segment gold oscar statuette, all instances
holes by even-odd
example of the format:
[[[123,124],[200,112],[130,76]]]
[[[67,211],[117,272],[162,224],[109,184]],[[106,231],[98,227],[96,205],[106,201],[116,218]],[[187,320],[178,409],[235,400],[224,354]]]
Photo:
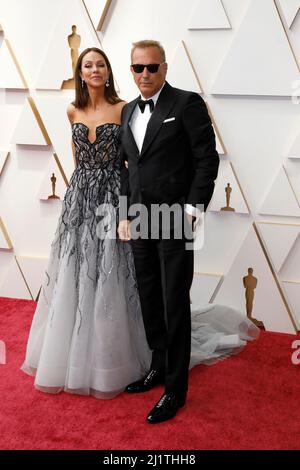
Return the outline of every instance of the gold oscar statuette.
[[[51,180],[52,190],[52,195],[48,196],[48,199],[60,199],[60,197],[55,194],[56,182],[57,179],[56,178],[54,173],[52,173],[52,175],[50,179]]]
[[[253,276],[253,268],[249,267],[248,270],[248,275],[243,277],[243,284],[246,290],[245,289],[246,307],[247,317],[258,327],[262,329],[264,329],[264,325],[262,321],[256,319],[256,318],[252,317],[253,304],[254,296],[254,289],[256,288],[257,284],[257,278]]]
[[[229,182],[228,184],[227,182],[227,186],[225,187],[226,199],[226,206],[221,208],[220,210],[223,211],[235,211],[235,209],[231,207],[230,206],[230,200],[232,189]]]
[[[72,78],[63,81],[62,84],[61,89],[74,89],[75,87],[75,69],[79,54],[79,49],[81,41],[81,36],[77,34],[77,29],[76,25],[72,25],[72,32],[68,37],[68,43],[70,50],[71,55],[72,69],[73,73]]]

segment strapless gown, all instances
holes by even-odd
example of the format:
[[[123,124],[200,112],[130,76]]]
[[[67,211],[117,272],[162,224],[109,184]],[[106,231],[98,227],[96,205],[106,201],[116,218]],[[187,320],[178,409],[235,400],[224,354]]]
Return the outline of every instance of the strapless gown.
[[[25,359],[22,370],[35,377],[35,388],[50,393],[68,392],[93,395],[99,398],[111,398],[123,391],[127,384],[142,377],[149,369],[151,353],[147,345],[140,307],[131,246],[109,236],[112,223],[117,225],[117,213],[120,184],[119,164],[120,160],[120,126],[111,122],[97,127],[95,142],[89,142],[88,129],[83,123],[74,123],[72,128],[77,164],[62,204],[62,209],[50,254],[49,263],[30,330]],[[191,366],[201,363],[211,363],[239,351],[248,340],[258,337],[259,330],[245,316],[229,307],[209,304],[192,308],[192,343]]]

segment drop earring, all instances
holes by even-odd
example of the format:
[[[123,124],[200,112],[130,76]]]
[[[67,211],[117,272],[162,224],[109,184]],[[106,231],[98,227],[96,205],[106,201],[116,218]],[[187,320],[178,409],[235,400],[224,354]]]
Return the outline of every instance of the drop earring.
[[[106,82],[105,86],[108,87],[109,87],[110,84],[109,79],[109,77],[106,81]]]
[[[82,89],[84,87],[84,83],[85,83],[83,79],[82,80]]]

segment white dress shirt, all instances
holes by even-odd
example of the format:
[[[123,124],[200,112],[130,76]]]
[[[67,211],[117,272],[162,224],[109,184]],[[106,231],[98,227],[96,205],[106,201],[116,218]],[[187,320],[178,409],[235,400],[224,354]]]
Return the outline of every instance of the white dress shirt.
[[[143,113],[141,112],[140,107],[136,105],[131,117],[129,124],[137,146],[140,153],[142,148],[147,127],[149,121],[151,116],[150,106],[146,105]],[[185,204],[185,212],[190,215],[196,217],[196,223],[200,223],[201,211],[195,207],[189,204]],[[142,100],[152,99],[155,107],[160,94],[164,86],[164,84],[157,93],[151,97],[146,99],[141,95]]]
[[[151,117],[150,106],[146,105],[143,114],[137,104],[134,110],[129,124],[137,146],[140,152],[141,152],[142,147],[147,127],[150,117]],[[164,84],[159,91],[153,96],[147,99],[152,99],[155,107],[157,101],[162,89]],[[142,95],[141,98],[142,100],[146,101],[146,97],[145,99]]]

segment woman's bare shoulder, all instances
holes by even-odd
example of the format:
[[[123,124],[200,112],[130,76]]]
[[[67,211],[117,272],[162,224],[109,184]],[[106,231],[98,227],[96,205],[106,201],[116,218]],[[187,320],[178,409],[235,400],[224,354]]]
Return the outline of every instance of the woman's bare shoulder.
[[[67,107],[67,115],[69,119],[70,122],[73,123],[75,119],[77,109],[76,108],[73,103],[70,103]]]
[[[121,112],[123,108],[127,103],[127,102],[123,100],[122,100],[115,105],[118,106],[118,107]]]

